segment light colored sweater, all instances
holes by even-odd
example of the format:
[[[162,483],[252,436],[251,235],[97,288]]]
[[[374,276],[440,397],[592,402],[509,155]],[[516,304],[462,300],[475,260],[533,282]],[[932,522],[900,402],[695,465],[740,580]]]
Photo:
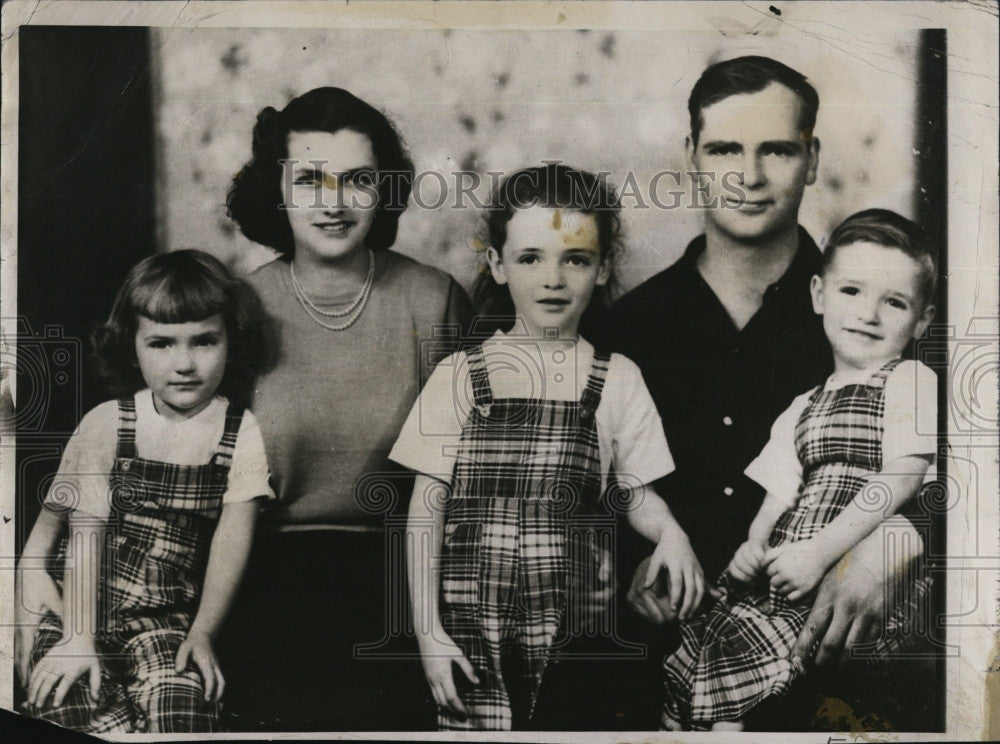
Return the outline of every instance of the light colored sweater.
[[[400,471],[387,456],[419,391],[436,362],[455,349],[443,340],[442,331],[468,321],[471,310],[465,291],[448,275],[390,250],[377,253],[373,288],[367,305],[357,322],[347,330],[332,331],[322,327],[307,314],[294,293],[288,263],[279,259],[260,268],[247,278],[261,297],[269,317],[268,337],[277,355],[271,369],[258,380],[252,406],[262,430],[277,497],[263,519],[282,530],[293,526],[380,528],[383,515],[362,509],[355,499],[355,486],[368,474]],[[333,308],[352,299],[309,296],[317,306]],[[398,494],[404,510],[409,493]],[[343,319],[325,317],[324,322],[335,323]]]

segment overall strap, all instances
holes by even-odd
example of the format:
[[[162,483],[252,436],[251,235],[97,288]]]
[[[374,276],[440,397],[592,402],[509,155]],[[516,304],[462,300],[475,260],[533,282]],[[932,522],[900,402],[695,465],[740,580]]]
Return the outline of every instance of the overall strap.
[[[473,393],[474,403],[484,416],[488,416],[493,399],[482,346],[480,343],[466,351],[469,364],[469,370]]]
[[[217,464],[228,468],[232,463],[232,458],[245,409],[230,402],[227,409],[223,434],[219,442],[213,460]]]
[[[592,365],[585,389],[580,399],[581,409],[581,419],[588,420],[594,416],[599,405],[610,362],[610,354],[604,351],[595,350]]]
[[[119,419],[119,426],[117,435],[116,458],[135,459],[137,455],[135,443],[136,433],[136,413],[134,397],[118,399]]]
[[[874,387],[883,388],[887,379],[899,364],[903,363],[903,359],[896,359],[887,363],[872,375],[868,384]]]

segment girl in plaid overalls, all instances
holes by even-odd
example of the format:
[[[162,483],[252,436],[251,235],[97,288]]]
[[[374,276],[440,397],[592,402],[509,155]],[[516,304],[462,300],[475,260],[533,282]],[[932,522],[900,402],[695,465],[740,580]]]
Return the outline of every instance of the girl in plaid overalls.
[[[439,726],[444,729],[529,729],[548,663],[575,637],[601,631],[610,599],[610,509],[626,509],[631,526],[656,543],[648,578],[652,583],[663,568],[674,583],[685,614],[702,599],[701,569],[684,534],[661,499],[646,485],[674,468],[658,415],[637,368],[623,356],[603,354],[577,334],[583,316],[600,308],[591,301],[594,288],[606,284],[611,272],[611,250],[618,232],[618,203],[613,191],[593,175],[556,164],[516,172],[501,184],[489,215],[489,274],[478,291],[482,319],[491,316],[505,329],[441,362],[426,384],[389,457],[418,472],[409,514],[409,570],[416,631],[426,676],[439,710]],[[613,467],[618,485],[602,500],[603,485]]]
[[[801,661],[790,654],[810,612],[814,592],[822,578],[847,552],[914,496],[933,471],[937,425],[935,373],[920,363],[901,359],[908,343],[922,335],[934,313],[933,300],[936,272],[934,257],[913,223],[887,210],[869,210],[851,216],[833,232],[824,255],[823,273],[812,280],[813,305],[822,318],[835,360],[835,371],[825,384],[798,397],[774,424],[767,446],[745,473],[766,488],[767,495],[742,544],[718,582],[722,596],[707,613],[681,625],[682,647],[664,662],[666,693],[663,720],[666,729],[740,730],[743,718],[764,699],[783,694],[804,670]],[[918,565],[888,620],[879,641],[864,650],[876,659],[914,640],[914,625],[927,597],[929,578]]]
[[[18,664],[29,714],[88,733],[136,732],[152,733],[211,732],[218,729],[218,703],[225,685],[212,645],[240,580],[251,542],[260,497],[272,497],[260,431],[251,413],[243,409],[253,371],[252,354],[260,353],[260,315],[254,295],[211,255],[189,250],[151,256],[132,268],[117,296],[108,321],[95,336],[96,353],[120,398],[100,405],[84,417],[68,445],[18,569],[22,598],[49,596],[44,608],[23,601],[20,616],[34,610],[19,626]],[[56,553],[47,573],[30,561]],[[68,539],[58,536],[68,521]]]

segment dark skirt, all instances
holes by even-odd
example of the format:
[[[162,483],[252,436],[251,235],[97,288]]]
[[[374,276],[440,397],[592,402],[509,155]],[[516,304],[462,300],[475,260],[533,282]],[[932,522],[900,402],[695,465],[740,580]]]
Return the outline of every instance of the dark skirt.
[[[433,730],[435,712],[410,626],[405,574],[401,558],[387,560],[386,534],[321,530],[280,533],[259,532],[240,594],[217,644],[226,685],[221,724],[226,731],[268,731]]]

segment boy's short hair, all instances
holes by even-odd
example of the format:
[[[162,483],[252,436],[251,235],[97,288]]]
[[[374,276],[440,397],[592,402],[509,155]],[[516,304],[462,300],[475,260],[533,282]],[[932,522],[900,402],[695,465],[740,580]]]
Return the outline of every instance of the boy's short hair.
[[[866,242],[901,250],[921,266],[921,298],[925,306],[933,302],[937,285],[937,256],[922,228],[910,220],[890,210],[882,209],[869,209],[851,215],[834,230],[829,239],[822,258],[822,270],[824,274],[832,262],[838,248],[858,242]]]
[[[798,95],[803,104],[799,126],[810,137],[816,121],[819,104],[818,93],[802,74],[782,63],[764,56],[745,56],[712,64],[703,73],[693,88],[688,101],[692,145],[696,146],[703,124],[703,109],[733,95],[758,93],[772,83],[784,85]]]

